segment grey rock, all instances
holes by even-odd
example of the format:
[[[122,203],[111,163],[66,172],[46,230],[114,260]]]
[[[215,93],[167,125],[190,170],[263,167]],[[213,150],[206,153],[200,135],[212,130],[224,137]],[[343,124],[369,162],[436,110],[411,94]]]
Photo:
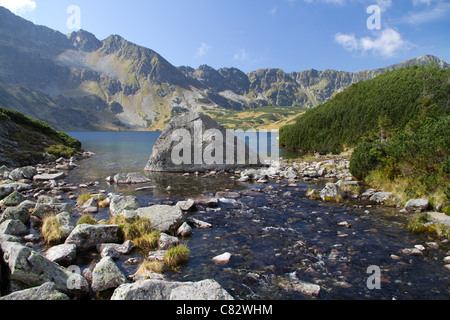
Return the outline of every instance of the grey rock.
[[[57,218],[62,232],[64,233],[64,237],[67,237],[73,230],[76,226],[76,223],[71,213],[67,212],[63,212],[56,215]]]
[[[35,181],[42,181],[57,180],[62,179],[65,177],[65,173],[63,172],[59,172],[61,173],[49,174],[42,174],[34,176],[33,179]]]
[[[77,249],[76,245],[72,244],[63,244],[51,248],[47,250],[44,256],[49,260],[64,266],[68,266],[74,261],[76,257]]]
[[[139,209],[141,205],[138,199],[134,196],[114,196],[111,198],[110,205],[110,211],[113,216],[119,215],[125,210],[134,210]]]
[[[120,300],[137,301],[160,300],[169,300],[171,291],[182,284],[179,282],[169,282],[161,280],[145,280],[129,284],[123,284],[115,290],[111,300]]]
[[[158,244],[160,250],[166,250],[170,249],[170,248],[178,245],[180,241],[179,240],[177,237],[170,236],[164,233],[161,233],[160,236]]]
[[[116,265],[111,257],[104,257],[95,267],[92,273],[92,288],[94,292],[99,292],[107,290],[116,288],[126,282],[126,278],[125,276]]]
[[[16,206],[26,200],[25,196],[24,196],[20,193],[17,191],[15,191],[9,195],[1,201],[0,200],[0,204],[2,204],[6,206]]]
[[[389,192],[377,192],[371,196],[369,200],[372,202],[374,202],[379,203],[377,204],[383,203],[392,197],[393,194]]]
[[[15,169],[9,174],[9,178],[14,181],[18,181],[23,179],[27,179],[31,180],[38,173],[35,167],[29,166],[28,167],[24,167]]]
[[[208,229],[212,228],[212,225],[206,222],[193,218],[192,217],[192,221],[196,228],[201,229]]]
[[[73,273],[53,262],[47,259],[42,255],[27,247],[19,243],[13,242],[0,242],[0,246],[3,253],[3,257],[10,271],[10,280],[13,281],[24,289],[42,285],[49,281],[55,283],[55,289],[66,294],[78,294],[87,293],[89,289],[86,280],[79,274]],[[72,286],[75,282],[76,286]]]
[[[41,286],[29,289],[14,292],[6,296],[0,298],[0,300],[5,301],[44,301],[67,300],[71,299],[65,294],[55,289],[55,284],[51,282],[47,282]]]
[[[320,195],[321,199],[324,201],[330,199],[337,200],[339,196],[343,198],[344,194],[340,187],[338,183],[329,183],[327,184],[326,184],[325,188],[321,190]]]
[[[2,223],[7,220],[20,220],[22,223],[27,224],[30,220],[30,215],[29,210],[25,207],[20,206],[16,207],[9,207],[5,209],[0,218],[0,223]]]
[[[232,257],[233,256],[229,253],[224,253],[224,254],[217,256],[212,259],[215,263],[220,265],[224,265],[228,264]]]
[[[120,235],[120,227],[116,225],[91,225],[83,224],[77,226],[70,234],[66,240],[64,244],[75,244],[79,250],[87,250],[95,247],[99,244],[108,243],[119,243],[122,241]]]
[[[193,231],[192,229],[187,222],[184,222],[182,226],[178,229],[177,234],[178,236],[185,237],[190,237],[192,235]]]
[[[203,281],[191,283],[185,283],[173,289],[170,294],[170,300],[215,300],[221,301],[234,300],[234,298],[224,289],[216,281],[208,279]]]
[[[114,247],[110,246],[106,246],[100,253],[102,258],[109,257],[113,259],[113,260],[117,260],[119,259],[121,255]]]
[[[64,212],[72,212],[73,207],[71,203],[52,203],[54,204],[41,203],[38,201],[33,212],[31,216],[39,220],[43,220],[46,216],[58,214]]]
[[[7,234],[15,236],[21,236],[25,235],[29,233],[29,228],[28,228],[19,220],[6,220],[0,224],[0,233]]]
[[[227,150],[233,150],[233,156],[243,154],[238,147],[237,138],[229,132],[228,136],[233,139],[227,139],[227,131],[224,127],[218,124],[208,116],[198,113],[189,112],[175,117],[174,117],[160,136],[153,148],[153,151],[147,164],[145,169],[146,171],[173,172],[192,172],[219,171],[261,165],[259,158],[249,147],[242,143],[245,151],[245,158],[240,165],[236,159],[227,164]],[[223,157],[215,161],[205,162],[204,151],[212,145],[211,141],[213,133],[219,133],[223,137],[222,142],[218,148],[223,149]],[[185,139],[182,143],[188,145],[184,155],[187,158],[185,163],[178,164],[173,161],[172,153],[180,144],[181,138]],[[183,130],[183,134],[175,139],[173,135],[178,130]],[[200,150],[201,159],[196,159],[194,154],[196,150]],[[198,136],[203,135],[203,140]]]
[[[190,212],[195,211],[196,207],[195,205],[195,201],[191,199],[189,199],[185,201],[180,201],[175,205],[179,207],[184,211],[188,211]]]
[[[241,197],[241,195],[239,193],[235,192],[229,192],[221,191],[216,193],[215,197],[220,199],[221,198],[225,198],[236,199]]]
[[[225,290],[214,280],[206,280],[198,282],[171,282],[160,280],[146,280],[128,284],[123,284],[115,290],[111,300],[234,300],[232,296]]]
[[[404,208],[406,210],[409,212],[420,211],[424,211],[428,209],[429,205],[430,204],[428,199],[410,199],[406,204]]]
[[[113,177],[113,179],[114,183],[119,184],[141,184],[151,182],[151,179],[147,178],[144,174],[137,172],[136,173],[118,174]]]
[[[160,205],[156,205],[150,207],[140,208],[136,211],[137,215],[142,218],[147,218],[150,220],[151,224],[154,229],[164,233],[175,233],[181,225],[185,222],[185,218],[182,211],[180,207],[174,206]]]
[[[15,191],[28,191],[32,189],[32,186],[28,184],[22,183],[10,183],[6,184],[0,185],[0,199],[3,199]]]
[[[121,244],[117,244],[109,243],[101,244],[97,245],[97,251],[101,253],[106,247],[111,247],[115,250],[121,254],[126,255],[131,253],[136,247],[136,246],[132,241],[128,240],[126,242],[120,245]]]

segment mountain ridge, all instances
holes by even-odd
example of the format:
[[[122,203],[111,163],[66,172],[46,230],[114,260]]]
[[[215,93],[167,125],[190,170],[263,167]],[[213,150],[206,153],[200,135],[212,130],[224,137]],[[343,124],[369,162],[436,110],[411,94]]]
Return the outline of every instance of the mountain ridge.
[[[66,35],[44,26],[39,26],[15,15],[0,6],[0,88],[9,93],[0,97],[0,103],[41,120],[47,121],[53,126],[61,130],[156,130],[164,128],[174,114],[182,110],[197,111],[218,109],[241,110],[269,106],[294,106],[311,108],[328,101],[336,94],[354,83],[372,78],[384,72],[413,64],[425,64],[433,60],[441,68],[449,68],[448,64],[435,56],[426,56],[405,61],[399,64],[378,69],[353,72],[330,70],[319,71],[314,69],[288,73],[280,69],[260,69],[247,74],[236,68],[221,68],[217,70],[205,64],[196,69],[185,66],[176,67],[155,51],[131,42],[118,35],[112,35],[101,41],[90,32],[82,30]],[[61,121],[60,117],[49,117],[50,112],[40,115],[35,109],[50,110],[56,106],[80,115]],[[22,99],[13,98],[14,88],[23,95]],[[14,105],[6,104],[14,100]]]

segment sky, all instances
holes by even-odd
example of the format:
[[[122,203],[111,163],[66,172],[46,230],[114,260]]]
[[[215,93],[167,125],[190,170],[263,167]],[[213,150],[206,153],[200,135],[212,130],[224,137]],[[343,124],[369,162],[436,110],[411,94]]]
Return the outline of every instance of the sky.
[[[317,70],[333,69],[353,72],[383,67],[427,54],[432,54],[450,63],[450,0],[142,0],[0,0],[0,5],[37,24],[46,26],[66,34],[81,28],[92,33],[101,41],[112,34],[117,34],[134,43],[154,50],[175,66],[187,65],[196,68],[201,65],[206,64],[216,69],[224,67],[235,67],[247,72],[265,68],[279,68],[287,72],[301,71],[313,68]]]

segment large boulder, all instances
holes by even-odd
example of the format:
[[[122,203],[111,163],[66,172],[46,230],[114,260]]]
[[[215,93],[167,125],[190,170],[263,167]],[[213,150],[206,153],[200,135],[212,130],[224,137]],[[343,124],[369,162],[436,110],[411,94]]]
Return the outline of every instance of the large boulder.
[[[221,301],[226,300],[234,300],[232,296],[224,289],[222,288],[220,284],[213,280],[208,279],[203,281],[191,283],[187,283],[183,284],[178,287],[174,288],[171,292],[170,296],[170,300],[217,300]]]
[[[25,235],[29,233],[29,228],[28,228],[19,220],[6,220],[0,224],[0,233],[16,236],[21,236]]]
[[[76,227],[70,234],[66,240],[64,244],[75,244],[79,250],[88,250],[94,248],[99,244],[108,243],[122,243],[120,231],[120,227],[116,225],[95,225],[81,224]]]
[[[62,293],[55,289],[55,284],[51,282],[48,282],[40,286],[33,288],[20,291],[14,292],[6,296],[0,298],[0,300],[13,301],[43,301],[64,300],[71,300],[66,294]]]
[[[233,297],[214,280],[206,280],[198,282],[171,282],[160,280],[145,280],[129,284],[123,284],[115,290],[111,300],[233,300]]]
[[[34,176],[38,174],[37,170],[32,166],[27,166],[29,167],[25,167],[14,169],[9,175],[9,179],[13,180],[14,181],[18,181],[24,179],[29,179],[29,180],[33,179]]]
[[[32,186],[28,184],[22,183],[12,183],[8,184],[0,185],[0,200],[3,199],[15,191],[27,191],[32,189]]]
[[[146,171],[163,172],[190,172],[214,170],[218,171],[223,170],[229,170],[253,166],[261,166],[261,162],[258,155],[254,152],[231,132],[227,130],[209,117],[201,113],[188,112],[188,113],[174,117],[162,133],[153,148],[153,151],[145,169]]]
[[[4,205],[8,207],[20,205],[19,204],[26,200],[25,196],[24,196],[20,193],[17,191],[15,191],[9,195],[1,201],[0,200],[0,204]]]
[[[153,228],[163,233],[170,233],[174,234],[178,229],[185,221],[185,218],[182,211],[180,207],[176,206],[160,205],[156,205],[149,207],[139,208],[135,213],[140,217],[149,219]]]
[[[74,261],[76,257],[77,249],[76,245],[72,244],[64,244],[52,247],[46,251],[45,256],[47,259],[51,261],[59,264],[64,266],[68,266]]]
[[[5,209],[0,218],[0,223],[2,223],[7,220],[20,220],[22,223],[27,224],[30,220],[30,213],[28,209],[24,206],[20,206],[16,207],[9,207]]]
[[[94,292],[99,292],[104,291],[110,289],[114,289],[126,282],[126,278],[124,275],[114,262],[111,257],[103,257],[99,263],[97,263],[92,273],[92,288]]]
[[[87,293],[89,289],[87,282],[80,274],[70,272],[70,271],[47,259],[43,256],[30,248],[16,242],[1,242],[0,246],[3,253],[3,258],[10,272],[10,281],[14,281],[17,286],[23,289],[39,286],[48,282],[54,282],[56,290],[66,294],[74,294]],[[72,286],[73,282],[78,285]]]

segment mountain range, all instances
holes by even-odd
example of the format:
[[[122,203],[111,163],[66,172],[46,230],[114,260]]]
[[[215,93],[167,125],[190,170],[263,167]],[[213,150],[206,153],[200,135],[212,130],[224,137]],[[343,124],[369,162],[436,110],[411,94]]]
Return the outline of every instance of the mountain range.
[[[306,71],[287,73],[279,69],[261,69],[247,74],[236,68],[222,68],[217,70],[204,64],[197,69],[186,66],[175,67],[155,51],[130,42],[118,35],[112,35],[102,41],[89,32],[82,30],[66,35],[44,26],[39,26],[16,15],[0,6],[0,105],[21,112],[33,118],[45,121],[58,130],[67,131],[124,130],[161,130],[174,115],[187,110],[194,111],[224,109],[237,111],[266,106],[294,106],[312,108],[328,101],[335,95],[355,83],[373,78],[387,71],[413,65],[421,65],[433,62],[442,68],[448,68],[449,64],[439,58],[429,55],[413,59],[385,68],[355,72],[330,70],[320,71],[311,69]]]

